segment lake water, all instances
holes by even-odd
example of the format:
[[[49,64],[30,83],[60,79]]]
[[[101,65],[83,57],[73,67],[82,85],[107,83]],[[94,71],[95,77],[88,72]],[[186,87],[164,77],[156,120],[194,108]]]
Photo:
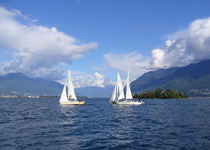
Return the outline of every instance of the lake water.
[[[19,150],[30,149],[39,150],[41,149],[46,150],[93,149],[166,149],[199,149],[210,149],[210,99],[168,100],[143,100],[146,104],[138,106],[129,106],[111,105],[108,99],[87,99],[85,106],[63,106],[59,105],[59,98],[0,98],[0,149],[6,150],[15,149]]]

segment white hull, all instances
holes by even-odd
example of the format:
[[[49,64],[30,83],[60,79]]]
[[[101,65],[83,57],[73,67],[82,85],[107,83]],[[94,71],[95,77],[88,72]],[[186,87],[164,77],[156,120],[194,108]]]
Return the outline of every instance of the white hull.
[[[65,105],[84,105],[85,103],[85,101],[79,101],[75,100],[75,101],[61,102],[60,103],[60,104]]]
[[[128,100],[124,100],[122,101],[114,101],[110,103],[112,104],[125,105],[141,105],[145,103],[142,101],[136,101]]]

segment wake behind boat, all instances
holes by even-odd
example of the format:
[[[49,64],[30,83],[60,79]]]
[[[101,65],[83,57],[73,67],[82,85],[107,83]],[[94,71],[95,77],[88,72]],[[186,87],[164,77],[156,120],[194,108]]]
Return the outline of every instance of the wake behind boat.
[[[139,105],[144,104],[144,102],[140,100],[137,101],[133,100],[133,98],[131,92],[130,86],[129,75],[129,71],[127,76],[126,91],[126,98],[124,95],[123,86],[122,88],[122,83],[119,73],[117,75],[117,81],[114,88],[112,95],[110,99],[110,103],[112,104],[127,105]]]
[[[77,100],[76,94],[75,93],[73,84],[70,71],[69,69],[68,74],[68,78],[67,82],[68,88],[68,95],[67,97],[66,89],[67,87],[65,82],[65,84],[61,95],[60,100],[59,99],[60,104],[77,105],[81,105],[85,104],[85,101],[83,100]]]

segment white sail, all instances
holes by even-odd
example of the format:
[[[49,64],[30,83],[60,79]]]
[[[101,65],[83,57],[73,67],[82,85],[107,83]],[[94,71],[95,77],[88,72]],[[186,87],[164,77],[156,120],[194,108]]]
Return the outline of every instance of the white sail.
[[[114,89],[112,93],[112,95],[110,99],[111,103],[112,102],[116,100],[116,94],[117,84],[116,82]]]
[[[71,74],[70,73],[70,69],[68,72],[68,99],[75,100],[77,100],[76,93],[75,95],[74,87],[72,81]]]
[[[131,92],[130,86],[129,75],[129,71],[127,77],[126,92],[126,100],[125,98],[123,89],[121,79],[119,73],[117,75],[117,79],[112,95],[110,99],[110,103],[112,104],[125,105],[141,105],[145,103],[141,101],[135,101],[131,100],[133,99]]]
[[[66,83],[65,83],[61,96],[59,101],[60,103],[64,102],[68,102],[66,91]]]
[[[130,85],[129,76],[129,72],[128,70],[127,78],[126,91],[126,99],[133,99],[131,92]]]
[[[122,84],[121,79],[118,71],[117,82],[117,88],[118,86],[117,91],[117,100],[124,99],[125,98]]]
[[[119,93],[118,100],[124,99],[125,98],[124,93],[123,87],[120,91],[119,89]]]
[[[119,73],[117,75],[117,79],[114,89],[112,93],[112,95],[110,99],[110,101],[114,102],[112,101],[118,101],[125,98],[122,84],[121,79]]]

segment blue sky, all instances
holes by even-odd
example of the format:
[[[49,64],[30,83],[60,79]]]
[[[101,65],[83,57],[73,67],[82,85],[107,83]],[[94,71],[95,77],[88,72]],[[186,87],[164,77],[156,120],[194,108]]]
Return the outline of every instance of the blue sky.
[[[131,71],[131,79],[135,79],[147,71],[163,68],[177,67],[187,65],[197,60],[208,59],[210,58],[208,46],[209,46],[209,36],[204,33],[209,33],[210,1],[206,0],[178,0],[174,1],[168,0],[60,0],[62,1],[54,0],[20,0],[16,1],[12,0],[1,0],[0,5],[3,13],[0,26],[4,26],[4,30],[0,31],[0,37],[2,42],[0,42],[0,60],[1,68],[0,73],[5,74],[11,72],[22,72],[29,76],[36,77],[43,77],[60,81],[63,81],[67,68],[71,68],[72,73],[77,87],[86,86],[98,86],[102,87],[115,81],[118,70],[125,79],[127,69]],[[196,41],[200,40],[204,41],[195,45]],[[198,28],[199,25],[199,34],[195,33]],[[53,40],[40,40],[48,38]],[[10,35],[7,30],[12,32]]]

